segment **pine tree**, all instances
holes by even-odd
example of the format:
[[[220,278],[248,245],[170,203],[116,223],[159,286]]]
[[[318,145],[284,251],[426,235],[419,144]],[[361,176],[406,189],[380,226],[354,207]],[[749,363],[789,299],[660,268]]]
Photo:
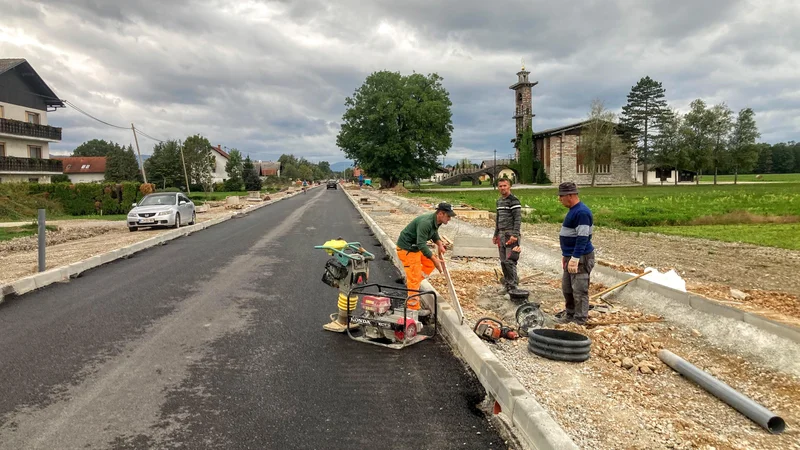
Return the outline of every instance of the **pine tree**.
[[[258,191],[262,188],[262,183],[260,178],[253,164],[249,155],[245,159],[243,165],[243,181],[245,186],[245,190],[250,191]]]
[[[531,184],[535,181],[533,145],[533,134],[530,126],[526,126],[521,138],[518,146],[519,154],[519,162],[520,178],[519,182],[523,184]]]
[[[620,123],[625,131],[627,140],[632,144],[636,145],[638,158],[643,166],[643,184],[648,185],[648,164],[652,158],[650,144],[651,138],[658,130],[659,123],[658,119],[667,108],[665,97],[665,90],[660,83],[646,76],[633,86],[627,98],[628,102],[622,109],[622,114],[620,118]]]

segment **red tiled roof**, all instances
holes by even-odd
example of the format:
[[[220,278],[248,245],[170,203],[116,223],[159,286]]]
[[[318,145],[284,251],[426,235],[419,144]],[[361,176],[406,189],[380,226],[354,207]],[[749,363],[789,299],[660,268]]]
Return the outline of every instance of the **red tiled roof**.
[[[63,157],[55,156],[50,159],[61,160],[63,165],[63,173],[67,174],[76,173],[105,173],[106,165],[106,157]]]
[[[229,154],[223,150],[222,151],[221,145],[219,145],[216,147],[212,146],[212,149],[218,153],[222,156],[227,159],[229,159]]]
[[[273,176],[277,175],[277,169],[273,168],[268,168],[262,167],[260,171],[260,176]]]

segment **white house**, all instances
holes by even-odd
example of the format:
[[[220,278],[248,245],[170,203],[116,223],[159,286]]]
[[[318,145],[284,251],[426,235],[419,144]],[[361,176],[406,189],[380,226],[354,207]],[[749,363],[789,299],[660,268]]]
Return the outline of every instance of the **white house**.
[[[28,182],[49,183],[51,175],[62,174],[62,162],[49,159],[49,143],[61,141],[62,128],[48,126],[47,113],[65,106],[25,59],[0,59],[0,182]]]
[[[676,173],[679,173],[678,182],[694,182],[696,174],[696,172],[685,170],[681,170],[677,171],[670,167],[652,167],[648,167],[648,185],[671,184],[675,184],[675,177]],[[643,164],[638,164],[636,175],[636,182],[643,183]]]
[[[68,176],[72,183],[85,183],[100,182],[104,181],[107,157],[71,157],[55,156],[51,159],[61,161],[63,166],[63,173]]]
[[[222,182],[228,178],[227,173],[225,167],[229,159],[229,154],[223,150],[222,151],[221,145],[215,146],[217,147],[212,146],[212,154],[215,158],[215,162],[214,169],[212,173],[212,182],[217,183]]]

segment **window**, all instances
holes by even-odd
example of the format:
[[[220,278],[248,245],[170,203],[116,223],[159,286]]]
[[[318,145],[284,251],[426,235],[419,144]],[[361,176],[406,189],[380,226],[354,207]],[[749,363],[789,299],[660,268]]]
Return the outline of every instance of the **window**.
[[[3,105],[0,105],[0,118],[4,118],[4,109]]]
[[[29,178],[28,181],[30,183],[37,183],[39,182],[39,178]]]
[[[33,146],[29,145],[28,148],[29,158],[34,158],[41,159],[42,157],[42,147],[40,146]]]
[[[26,118],[28,123],[36,124],[40,124],[40,115],[37,113],[30,112],[26,112]]]
[[[1,142],[0,143],[0,157],[2,157],[6,156],[5,147],[5,143]]]

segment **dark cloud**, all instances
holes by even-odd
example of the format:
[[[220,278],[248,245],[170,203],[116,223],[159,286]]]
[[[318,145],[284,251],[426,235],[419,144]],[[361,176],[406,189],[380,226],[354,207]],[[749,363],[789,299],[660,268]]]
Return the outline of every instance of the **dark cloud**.
[[[132,121],[155,137],[181,139],[199,132],[215,143],[239,149],[257,159],[275,159],[282,153],[331,161],[345,159],[334,143],[345,100],[374,70],[441,74],[451,95],[454,126],[452,158],[490,159],[494,150],[507,157],[514,132],[513,93],[507,87],[515,82],[521,57],[539,85],[534,88],[534,129],[544,129],[584,119],[594,98],[602,99],[608,108],[619,112],[631,87],[646,74],[664,83],[671,106],[684,109],[697,97],[711,104],[725,102],[735,111],[748,106],[754,108],[765,142],[797,139],[799,99],[795,85],[800,76],[800,30],[793,26],[800,20],[800,9],[793,0],[774,0],[767,6],[741,0],[674,1],[670,2],[594,1],[557,2],[522,0],[490,3],[474,0],[375,0],[284,0],[280,1],[156,0],[49,0],[37,2],[5,2],[0,30],[0,55],[27,58],[60,96],[70,100],[104,120],[127,127]],[[132,141],[131,131],[108,128],[68,108],[49,115],[51,123],[64,128],[64,140],[53,148],[68,151],[87,139],[102,138],[127,144]],[[154,143],[145,137],[140,143],[147,153]]]

